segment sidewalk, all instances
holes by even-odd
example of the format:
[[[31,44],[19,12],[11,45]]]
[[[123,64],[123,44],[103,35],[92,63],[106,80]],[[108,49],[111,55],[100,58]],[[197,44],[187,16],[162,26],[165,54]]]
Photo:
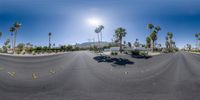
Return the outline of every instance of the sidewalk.
[[[162,53],[158,52],[148,52],[149,57],[150,56],[154,56],[159,55]]]
[[[61,52],[57,53],[51,53],[37,54],[36,55],[30,54],[24,54],[26,55],[20,54],[12,54],[4,53],[0,53],[0,55],[9,56],[23,57],[34,57],[47,56],[57,55],[69,53],[67,52]]]
[[[200,52],[189,52],[195,54],[200,54]]]

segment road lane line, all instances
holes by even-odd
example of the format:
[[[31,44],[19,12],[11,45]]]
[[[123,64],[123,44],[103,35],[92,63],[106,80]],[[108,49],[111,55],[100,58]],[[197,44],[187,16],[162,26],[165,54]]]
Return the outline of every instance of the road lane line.
[[[33,79],[37,79],[38,78],[36,74],[37,73],[32,73],[32,77]]]
[[[51,75],[56,73],[56,71],[55,70],[51,70],[49,71]]]

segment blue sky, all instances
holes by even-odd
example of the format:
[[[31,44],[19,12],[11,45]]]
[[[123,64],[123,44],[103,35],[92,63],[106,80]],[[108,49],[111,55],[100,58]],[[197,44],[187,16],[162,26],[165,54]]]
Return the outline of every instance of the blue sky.
[[[195,45],[195,41],[194,34],[200,32],[200,1],[196,0],[130,0],[0,0],[0,30],[4,33],[0,41],[1,46],[6,38],[10,38],[10,33],[8,30],[16,20],[22,23],[22,26],[17,37],[17,43],[25,43],[30,42],[36,45],[48,45],[48,32],[52,32],[52,43],[59,44],[72,44],[86,42],[90,38],[95,38],[97,41],[97,36],[94,32],[94,26],[89,25],[87,19],[95,17],[102,20],[102,24],[106,27],[103,31],[103,41],[111,41],[115,29],[119,27],[124,27],[127,31],[127,35],[125,39],[127,41],[134,42],[137,37],[141,43],[145,43],[145,38],[149,35],[149,31],[146,24],[151,23],[155,25],[159,25],[162,29],[158,34],[159,37],[157,43],[164,45],[166,33],[170,32],[174,33],[174,39],[178,47],[182,47],[188,43]]]

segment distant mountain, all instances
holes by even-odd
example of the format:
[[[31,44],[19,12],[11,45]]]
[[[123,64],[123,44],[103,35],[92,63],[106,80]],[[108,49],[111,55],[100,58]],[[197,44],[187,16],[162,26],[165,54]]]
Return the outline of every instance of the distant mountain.
[[[83,43],[74,45],[77,47],[82,48],[88,48],[88,47],[96,45],[97,47],[99,45],[98,42],[85,42]],[[100,45],[101,47],[106,46],[110,46],[108,45],[112,42],[100,42]]]

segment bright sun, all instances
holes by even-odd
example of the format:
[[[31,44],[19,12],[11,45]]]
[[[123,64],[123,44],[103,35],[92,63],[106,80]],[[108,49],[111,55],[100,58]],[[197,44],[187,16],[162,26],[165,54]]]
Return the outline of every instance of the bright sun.
[[[97,26],[101,24],[102,24],[100,19],[94,17],[89,19],[88,18],[88,23],[93,26]]]

